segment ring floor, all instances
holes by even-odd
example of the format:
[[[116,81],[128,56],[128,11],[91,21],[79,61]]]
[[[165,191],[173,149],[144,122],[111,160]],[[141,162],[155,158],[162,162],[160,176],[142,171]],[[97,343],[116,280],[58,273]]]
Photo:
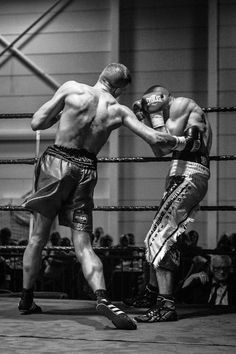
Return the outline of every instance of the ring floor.
[[[118,353],[167,354],[179,353],[183,354],[228,353],[236,353],[236,308],[231,310],[194,306],[190,307],[182,306],[177,307],[179,318],[177,322],[138,324],[138,329],[131,331],[119,330],[115,328],[111,322],[96,312],[94,301],[59,299],[36,299],[37,304],[41,305],[44,313],[35,315],[19,315],[17,307],[19,298],[0,297],[0,354],[13,353],[21,354],[31,353],[35,354],[40,353],[79,353],[114,354]],[[131,317],[138,313],[142,313],[146,309],[136,309],[132,308],[128,310],[120,303],[114,303],[128,312]]]

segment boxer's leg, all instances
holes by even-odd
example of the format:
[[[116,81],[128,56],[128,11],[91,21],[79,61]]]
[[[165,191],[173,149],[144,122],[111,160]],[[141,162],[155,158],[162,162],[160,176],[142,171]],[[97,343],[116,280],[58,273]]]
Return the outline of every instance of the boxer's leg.
[[[23,314],[37,313],[41,313],[41,308],[34,303],[33,298],[33,289],[38,275],[41,267],[41,261],[42,251],[48,240],[53,219],[49,219],[38,213],[36,213],[34,217],[34,227],[32,235],[30,238],[23,257],[23,289],[20,302],[18,307],[20,312]]]

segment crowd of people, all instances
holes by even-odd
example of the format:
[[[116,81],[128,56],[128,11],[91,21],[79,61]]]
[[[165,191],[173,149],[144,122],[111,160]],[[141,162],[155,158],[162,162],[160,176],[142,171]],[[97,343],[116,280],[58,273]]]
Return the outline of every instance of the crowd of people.
[[[182,234],[177,242],[180,253],[180,266],[177,273],[174,293],[177,303],[209,305],[236,305],[236,233],[221,235],[214,250],[205,250],[198,245],[199,235],[197,231],[193,230]],[[116,300],[123,300],[126,306],[132,306],[142,308],[151,307],[155,303],[156,293],[151,291],[147,291],[147,285],[149,281],[149,264],[145,261],[144,252],[140,252],[141,247],[136,247],[135,235],[131,233],[121,235],[118,244],[114,245],[113,237],[104,233],[103,227],[96,227],[92,235],[92,244],[102,262],[109,296]],[[80,265],[77,261],[71,240],[67,237],[62,237],[58,231],[50,234],[49,240],[43,252],[41,270],[37,283],[37,290],[52,292],[63,292],[70,298],[94,299],[93,292],[84,278]],[[23,261],[23,249],[1,248],[0,253],[0,291],[20,291],[22,279]],[[5,227],[0,230],[0,246],[27,246],[27,238],[16,241],[9,228]]]

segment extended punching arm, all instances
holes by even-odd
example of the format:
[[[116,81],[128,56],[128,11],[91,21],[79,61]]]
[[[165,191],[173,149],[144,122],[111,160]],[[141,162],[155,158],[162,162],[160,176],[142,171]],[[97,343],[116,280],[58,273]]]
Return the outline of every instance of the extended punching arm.
[[[145,115],[143,110],[142,107],[141,100],[137,100],[133,103],[132,108],[132,109],[134,113],[139,120],[139,121],[143,121],[145,119]]]

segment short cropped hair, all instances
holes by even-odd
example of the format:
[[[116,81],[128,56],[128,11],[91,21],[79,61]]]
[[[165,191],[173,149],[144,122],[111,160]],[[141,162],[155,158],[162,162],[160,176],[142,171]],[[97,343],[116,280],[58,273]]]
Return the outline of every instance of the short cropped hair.
[[[104,81],[108,83],[111,87],[116,88],[122,88],[126,86],[131,83],[131,77],[130,73],[128,69],[125,65],[118,63],[111,63],[106,66],[102,72],[99,77],[99,81]]]
[[[155,92],[161,90],[163,94],[167,95],[168,97],[170,94],[169,90],[167,90],[164,86],[160,85],[154,85],[150,87],[144,92],[144,95],[148,94],[152,92]]]

